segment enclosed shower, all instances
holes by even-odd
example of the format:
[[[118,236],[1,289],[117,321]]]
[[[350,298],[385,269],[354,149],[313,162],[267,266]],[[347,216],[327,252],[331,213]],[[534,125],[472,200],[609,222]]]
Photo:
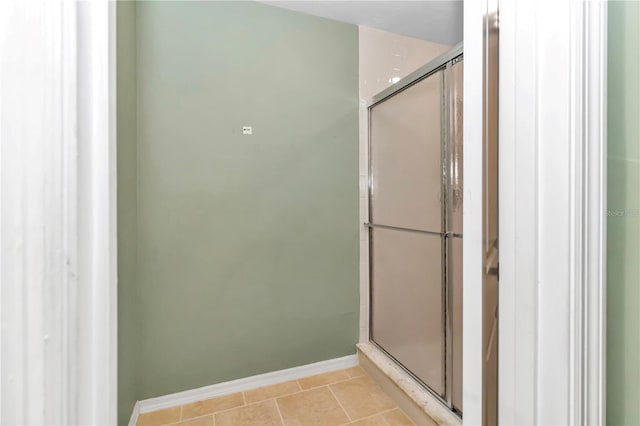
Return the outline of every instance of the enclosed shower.
[[[367,224],[369,236],[370,300],[370,340],[422,385],[458,414],[462,412],[462,171],[462,84],[463,68],[462,45],[458,45],[374,97],[369,106],[369,220]]]

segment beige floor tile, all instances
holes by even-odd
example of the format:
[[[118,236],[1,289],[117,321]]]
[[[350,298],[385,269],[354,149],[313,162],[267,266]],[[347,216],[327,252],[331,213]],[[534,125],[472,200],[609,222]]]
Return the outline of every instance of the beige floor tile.
[[[349,422],[349,419],[327,386],[314,389],[279,398],[276,400],[286,426],[320,426],[341,425]]]
[[[186,420],[170,425],[173,426],[214,426],[214,420],[213,415],[206,415],[208,416],[199,417]]]
[[[165,425],[178,422],[180,419],[181,407],[173,407],[166,409],[140,414],[137,421],[137,426],[156,426]]]
[[[343,382],[331,385],[331,389],[352,420],[356,420],[376,414],[390,409],[396,406],[391,400],[375,382],[368,376],[363,376]]]
[[[244,399],[242,393],[237,393],[206,400],[184,405],[182,413],[182,420],[198,417],[224,410],[230,409],[244,405]]]
[[[276,384],[255,389],[245,392],[246,403],[249,404],[254,402],[258,402],[263,400],[282,396],[294,393],[299,392],[301,389],[297,381],[292,381]]]
[[[414,426],[414,423],[398,408],[388,411],[350,423],[354,426]]]
[[[381,413],[373,416],[369,417],[350,423],[350,425],[355,426],[390,426]]]
[[[346,371],[350,378],[360,377],[366,375],[366,373],[362,367],[358,366],[347,369]]]
[[[274,399],[261,402],[256,403],[233,409],[221,412],[215,414],[215,426],[282,426],[282,422]]]
[[[401,409],[398,408],[381,414],[380,415],[384,417],[387,422],[389,426],[414,426],[414,424],[411,420]]]
[[[326,385],[349,379],[349,376],[346,370],[340,370],[331,372],[300,379],[298,381],[302,389],[304,390]]]

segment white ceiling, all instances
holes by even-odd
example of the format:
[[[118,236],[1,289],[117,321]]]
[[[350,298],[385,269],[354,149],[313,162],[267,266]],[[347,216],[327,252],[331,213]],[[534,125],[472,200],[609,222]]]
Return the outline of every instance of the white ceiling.
[[[459,0],[433,1],[367,1],[305,0],[291,1],[281,0],[270,0],[261,2],[308,14],[354,24],[367,26],[425,40],[444,44],[452,45],[462,41],[463,1]]]

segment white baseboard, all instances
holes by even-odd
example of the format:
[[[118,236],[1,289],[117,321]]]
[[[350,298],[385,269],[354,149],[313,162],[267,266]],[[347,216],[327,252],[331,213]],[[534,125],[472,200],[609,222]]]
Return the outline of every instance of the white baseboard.
[[[283,370],[276,371],[194,389],[144,400],[137,402],[130,421],[136,420],[139,414],[182,405],[238,392],[306,377],[327,372],[353,367],[359,364],[356,354],[338,358],[332,359]],[[136,424],[130,422],[130,426]]]
[[[139,402],[136,402],[133,408],[131,416],[129,421],[128,426],[136,426],[137,421],[140,413],[139,404]]]

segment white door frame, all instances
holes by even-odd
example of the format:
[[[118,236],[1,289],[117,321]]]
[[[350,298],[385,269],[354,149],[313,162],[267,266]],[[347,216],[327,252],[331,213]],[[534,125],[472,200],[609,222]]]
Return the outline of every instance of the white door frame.
[[[115,95],[115,5],[107,0],[83,1],[50,0],[22,2],[0,2],[0,240],[0,315],[2,326],[0,345],[0,424],[85,424],[97,425],[116,424],[117,382]]]
[[[556,2],[549,0],[500,1],[500,132],[499,175],[500,189],[499,424],[605,424],[605,404],[606,200],[606,0]],[[481,341],[480,268],[481,166],[480,109],[482,76],[465,74],[465,147],[464,346],[464,424],[480,424]],[[465,2],[465,70],[479,69],[482,2]]]
[[[482,325],[483,321],[482,300],[483,277],[482,272],[483,260],[482,229],[482,194],[483,96],[483,26],[484,12],[487,8],[487,0],[464,1],[464,24],[463,35],[464,39],[463,112],[463,133],[464,137],[463,152],[463,174],[464,178],[463,201],[463,381],[463,422],[467,425],[477,425],[482,423]]]
[[[2,179],[0,213],[2,244],[0,306],[3,330],[0,346],[2,423],[109,424],[116,423],[116,278],[114,20],[112,4],[104,0],[79,5],[61,0],[39,4],[18,2],[3,2],[0,52],[2,88],[0,122]],[[499,406],[500,424],[571,424],[604,422],[605,301],[606,3],[599,0],[563,2],[520,0],[500,3],[501,46],[500,51],[500,371]],[[481,140],[482,74],[465,72],[464,317],[464,424],[480,424],[481,415],[481,277]],[[482,70],[482,21],[484,1],[465,3],[465,70]]]

